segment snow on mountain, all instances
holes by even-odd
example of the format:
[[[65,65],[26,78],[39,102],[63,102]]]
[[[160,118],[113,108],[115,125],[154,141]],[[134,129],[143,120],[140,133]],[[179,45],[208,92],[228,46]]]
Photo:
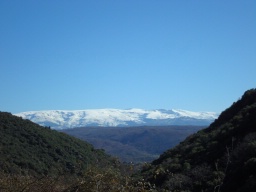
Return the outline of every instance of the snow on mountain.
[[[54,129],[62,129],[78,127],[95,126],[107,126],[105,127],[114,126],[124,126],[165,125],[209,125],[213,120],[217,118],[218,114],[213,112],[194,112],[183,110],[179,110],[175,109],[171,110],[166,110],[162,109],[156,110],[130,109],[123,110],[119,109],[91,109],[87,110],[59,110],[37,111],[32,111],[19,113],[14,115],[27,119],[44,126],[49,126]]]

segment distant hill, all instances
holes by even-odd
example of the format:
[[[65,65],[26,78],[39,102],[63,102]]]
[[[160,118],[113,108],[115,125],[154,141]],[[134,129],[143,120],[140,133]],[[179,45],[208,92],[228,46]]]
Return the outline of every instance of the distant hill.
[[[151,186],[156,185],[159,191],[176,191],[197,192],[202,191],[206,192],[210,191],[233,192],[253,192],[256,188],[256,89],[252,89],[245,92],[241,99],[236,102],[234,102],[232,106],[221,113],[218,119],[213,122],[209,127],[190,136],[177,146],[165,152],[157,159],[150,164],[145,165],[143,169],[138,176],[140,176],[145,180],[150,182]]]
[[[159,157],[159,155],[168,149],[173,147],[183,140],[189,135],[201,129],[206,128],[201,126],[146,126],[142,127],[94,127],[78,128],[62,130],[64,132],[68,134],[89,142],[97,149],[104,149],[107,153],[119,158],[121,161],[128,162],[133,162],[137,163],[142,162],[149,162]]]
[[[132,109],[123,110],[119,109],[93,109],[89,110],[74,110],[70,111],[64,110],[38,111],[23,112],[14,115],[30,120],[43,126],[49,126],[54,129],[64,129],[78,127],[87,127],[91,126],[112,127],[137,126],[155,126],[178,125],[189,125],[204,126],[208,125],[214,121],[218,116],[218,114],[213,112],[194,112],[183,110],[166,110],[162,109],[154,110]]]
[[[21,118],[5,112],[0,112],[0,170],[6,173],[17,174],[42,175],[50,175],[59,174],[63,172],[75,173],[84,170],[90,165],[99,166],[105,166],[113,163],[115,161],[110,156],[105,154],[102,150],[95,150],[92,145],[63,133],[58,132],[45,127],[40,126],[28,120],[24,120]]]

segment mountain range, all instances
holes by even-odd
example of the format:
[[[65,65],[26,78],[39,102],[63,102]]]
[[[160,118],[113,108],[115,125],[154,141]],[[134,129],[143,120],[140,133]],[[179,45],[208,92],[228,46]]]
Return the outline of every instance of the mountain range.
[[[99,126],[102,127],[117,127],[140,126],[146,126],[187,125],[194,125],[201,126],[208,125],[214,121],[218,117],[218,113],[212,112],[195,112],[184,110],[177,109],[167,110],[163,109],[151,110],[138,109],[132,108],[134,109],[99,109],[77,110],[55,110],[35,111],[23,112],[15,114],[14,115],[21,117],[24,119],[28,119],[43,126],[50,127],[54,129],[67,129],[77,127]]]

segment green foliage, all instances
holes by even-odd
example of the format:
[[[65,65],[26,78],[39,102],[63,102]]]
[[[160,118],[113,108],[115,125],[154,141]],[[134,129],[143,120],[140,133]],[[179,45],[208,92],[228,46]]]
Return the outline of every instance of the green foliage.
[[[141,171],[141,177],[150,182],[156,185],[159,191],[165,190],[172,191],[192,191],[190,192],[207,191],[254,191],[256,186],[256,110],[256,88],[245,92],[241,99],[236,102],[229,108],[222,112],[218,119],[207,128],[196,133],[190,136],[174,148],[165,152],[157,159]]]
[[[42,127],[28,120],[24,120],[21,118],[14,116],[9,113],[0,112],[0,169],[7,173],[19,174],[42,175],[57,175],[64,172],[74,173],[79,174],[78,171],[85,169],[91,164],[95,164],[99,166],[113,165],[115,160],[101,150],[96,150],[89,144],[73,137],[67,135],[50,129],[45,127]]]

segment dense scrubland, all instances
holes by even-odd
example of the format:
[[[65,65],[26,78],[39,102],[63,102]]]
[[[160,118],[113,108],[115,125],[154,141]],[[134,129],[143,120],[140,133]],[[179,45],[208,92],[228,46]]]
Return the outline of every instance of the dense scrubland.
[[[149,182],[156,185],[157,189],[161,191],[191,191],[195,192],[202,191],[239,191],[243,192],[248,191],[255,191],[256,183],[256,88],[245,92],[243,96],[229,108],[222,112],[218,119],[207,128],[200,131],[190,136],[177,146],[163,153],[160,157],[144,167],[139,176]]]

